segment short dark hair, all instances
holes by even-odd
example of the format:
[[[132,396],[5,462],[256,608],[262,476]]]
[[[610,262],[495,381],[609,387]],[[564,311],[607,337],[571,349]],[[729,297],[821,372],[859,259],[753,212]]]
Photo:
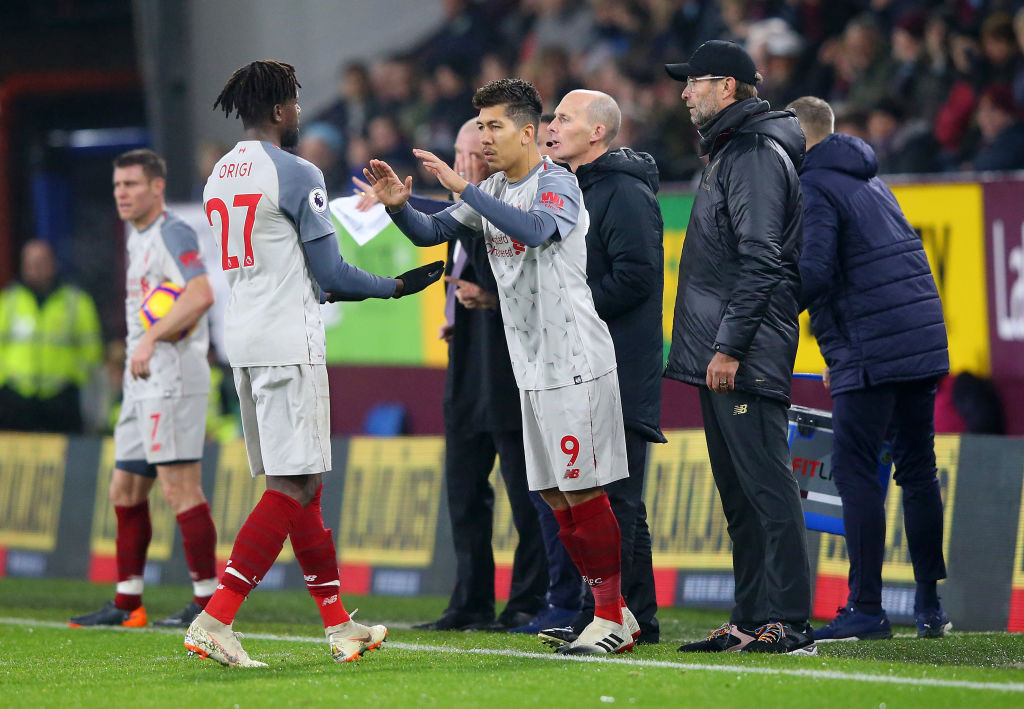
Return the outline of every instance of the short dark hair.
[[[756,84],[760,84],[763,80],[762,76],[759,72],[755,72],[755,84],[744,83],[737,80],[734,96],[737,101],[758,97],[758,92]]]
[[[297,89],[302,87],[296,77],[294,66],[283,62],[271,60],[263,60],[253,62],[236,70],[229,79],[214,103],[214,109],[221,108],[229,118],[233,111],[237,117],[241,117],[244,127],[248,128],[262,123],[268,119],[274,106],[297,98]]]
[[[149,180],[156,178],[167,179],[167,169],[165,160],[153,150],[147,149],[136,149],[121,154],[114,159],[113,164],[114,168],[123,168],[138,165],[142,167],[144,173]]]
[[[543,109],[540,93],[532,83],[519,78],[505,78],[492,81],[477,90],[473,96],[472,105],[478,109],[503,105],[507,114],[519,129],[531,123],[536,129]]]

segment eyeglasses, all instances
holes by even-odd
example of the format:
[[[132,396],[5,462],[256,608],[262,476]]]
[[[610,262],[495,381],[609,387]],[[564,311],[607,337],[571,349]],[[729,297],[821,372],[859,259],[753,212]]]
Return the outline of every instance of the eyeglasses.
[[[689,90],[693,90],[696,82],[700,81],[704,81],[717,80],[728,78],[724,76],[705,76],[703,77],[687,77],[686,85]]]

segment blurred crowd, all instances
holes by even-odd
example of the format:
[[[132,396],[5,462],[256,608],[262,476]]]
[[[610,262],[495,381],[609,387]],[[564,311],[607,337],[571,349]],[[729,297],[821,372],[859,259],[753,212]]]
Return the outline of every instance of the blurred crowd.
[[[752,54],[764,79],[759,94],[777,109],[808,93],[827,99],[838,111],[838,130],[864,138],[875,148],[884,174],[1024,169],[1024,59],[1024,2],[1009,0],[746,0],[444,0],[446,21],[420,44],[368,63],[350,62],[339,68],[337,97],[325,108],[307,117],[300,153],[324,169],[329,191],[338,196],[350,191],[349,176],[360,172],[370,156],[385,159],[403,171],[415,172],[409,148],[424,147],[448,158],[457,128],[472,112],[470,100],[474,89],[495,78],[518,75],[535,83],[550,111],[567,91],[583,87],[604,91],[615,97],[624,112],[618,143],[655,155],[664,181],[686,181],[700,169],[694,131],[679,95],[679,85],[664,74],[663,63],[685,60],[703,40],[719,38],[741,42]],[[431,176],[420,174],[420,187],[433,183]]]

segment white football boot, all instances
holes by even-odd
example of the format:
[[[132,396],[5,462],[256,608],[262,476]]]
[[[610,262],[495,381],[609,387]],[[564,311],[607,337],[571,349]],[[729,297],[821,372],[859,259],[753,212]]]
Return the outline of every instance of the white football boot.
[[[555,649],[559,653],[569,655],[613,654],[631,652],[634,647],[634,638],[631,630],[626,624],[626,614],[629,609],[623,609],[624,623],[618,623],[597,617],[588,625],[583,630],[575,641]]]
[[[266,667],[268,664],[251,659],[241,645],[236,634],[230,625],[224,624],[203,611],[196,618],[190,625],[185,635],[184,646],[189,652],[189,656],[197,655],[201,658],[214,660],[224,666],[249,668]]]
[[[329,642],[334,660],[339,663],[358,660],[364,653],[374,651],[381,647],[388,634],[388,629],[384,625],[365,626],[351,619],[347,622],[326,628],[325,633]],[[355,610],[349,616],[355,615]]]

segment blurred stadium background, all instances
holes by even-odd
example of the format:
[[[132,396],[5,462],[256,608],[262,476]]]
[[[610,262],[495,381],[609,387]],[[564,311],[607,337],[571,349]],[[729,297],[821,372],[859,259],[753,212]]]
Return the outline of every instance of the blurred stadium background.
[[[111,199],[110,160],[123,150],[150,145],[168,159],[168,200],[202,224],[198,198],[210,166],[237,138],[238,125],[210,109],[229,73],[252,59],[277,58],[298,67],[305,138],[299,150],[323,169],[332,198],[352,193],[349,178],[373,155],[413,172],[411,145],[449,154],[456,129],[469,115],[473,88],[493,78],[515,74],[534,81],[550,111],[566,91],[579,87],[604,90],[619,101],[626,121],[617,143],[652,153],[661,168],[666,260],[665,327],[669,334],[679,254],[692,199],[690,185],[701,164],[679,86],[662,71],[663,62],[682,61],[705,39],[726,38],[745,43],[766,78],[761,93],[777,108],[804,94],[823,96],[836,107],[841,129],[871,142],[900,202],[925,243],[946,309],[954,371],[992,382],[1003,403],[1006,433],[1024,436],[1024,172],[1024,2],[1005,0],[448,0],[295,0],[289,3],[235,0],[7,0],[0,5],[0,287],[16,277],[21,245],[36,237],[52,244],[62,276],[82,286],[97,301],[107,356],[85,397],[90,434],[108,434],[123,361],[124,232]],[[393,402],[402,413],[397,433],[439,435],[446,351],[436,338],[444,296],[439,288],[415,303],[335,305],[328,316],[336,458],[371,481],[382,464],[423,494],[394,502],[417,522],[379,546],[359,529],[340,547],[360,590],[445,591],[451,563],[438,557],[446,547],[437,438],[380,449],[358,438],[375,406]],[[107,580],[110,522],[96,474],[109,475],[109,441],[100,437],[50,439],[0,436],[0,574],[58,574]],[[944,486],[982,504],[958,515],[995,519],[989,531],[969,526],[959,537],[952,503],[947,522],[964,561],[999,577],[974,578],[997,589],[976,627],[1024,629],[1024,538],[1019,441],[952,435],[942,440]],[[674,509],[662,505],[662,600],[716,602],[732,592],[715,580],[729,577],[717,525],[686,525],[692,509],[717,510],[714,492],[687,481],[706,466],[699,439],[687,432],[654,453],[665,490],[684,490]],[[393,238],[361,248],[341,234],[345,257],[374,271],[399,273],[411,260],[427,258]],[[229,375],[207,467],[248,475],[238,460]],[[662,426],[674,430],[700,427],[696,396],[687,386],[666,385]],[[224,481],[217,529],[226,544],[233,538],[231,510],[248,510],[249,500]],[[909,582],[904,542],[892,540],[887,579],[894,589]],[[821,359],[805,326],[797,370],[820,371]],[[794,395],[799,403],[829,407],[818,385],[800,381]],[[842,576],[843,550],[818,542],[833,582]],[[97,505],[76,518],[62,502],[83,498]],[[155,569],[179,547],[172,538],[155,550]],[[948,609],[966,608],[973,588],[965,585]],[[437,183],[417,172],[417,188],[429,192]],[[511,548],[512,537],[496,534],[500,553]],[[78,543],[72,559],[59,550],[69,539]],[[821,602],[830,615],[837,586]],[[74,524],[93,525],[88,540]],[[689,587],[684,569],[700,571]],[[902,524],[893,506],[890,529]],[[426,473],[408,461],[426,461]]]

